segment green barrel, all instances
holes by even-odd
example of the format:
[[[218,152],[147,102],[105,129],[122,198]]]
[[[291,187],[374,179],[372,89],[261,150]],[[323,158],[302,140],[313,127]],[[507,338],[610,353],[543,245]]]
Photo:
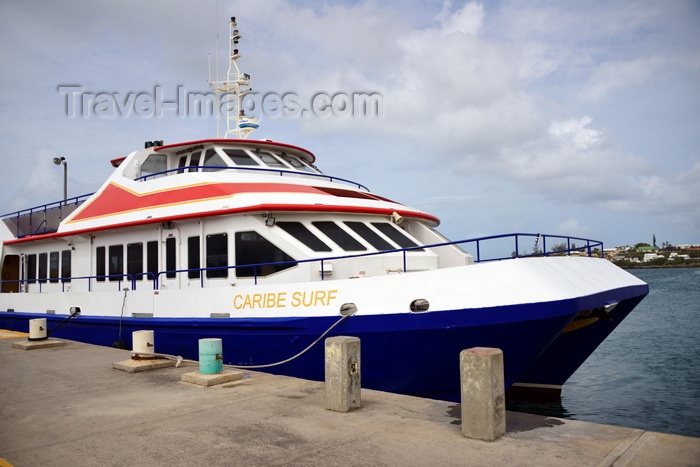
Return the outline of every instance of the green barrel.
[[[222,340],[218,338],[199,339],[199,370],[201,374],[215,374],[223,372]]]

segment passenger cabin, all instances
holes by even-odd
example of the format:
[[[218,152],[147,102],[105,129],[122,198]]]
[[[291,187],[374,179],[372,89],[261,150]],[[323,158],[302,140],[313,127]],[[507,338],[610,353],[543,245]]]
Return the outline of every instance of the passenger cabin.
[[[323,174],[314,164],[315,156],[302,148],[268,141],[238,140],[206,140],[166,146],[158,142],[111,163],[117,170],[95,194],[3,216],[2,292],[82,291],[196,288],[277,282],[281,283],[331,280],[393,274],[469,264],[472,257],[454,245],[423,249],[424,245],[447,241],[431,227],[439,223],[433,216],[370,193],[366,187],[354,182]]]

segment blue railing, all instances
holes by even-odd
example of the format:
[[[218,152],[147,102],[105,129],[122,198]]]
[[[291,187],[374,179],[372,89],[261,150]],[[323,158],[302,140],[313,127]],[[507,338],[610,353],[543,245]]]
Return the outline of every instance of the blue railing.
[[[142,272],[144,273],[132,274],[94,275],[81,276],[40,278],[17,280],[4,280],[0,281],[1,286],[0,291],[4,292],[7,284],[18,284],[19,287],[23,284],[38,284],[38,293],[42,292],[47,283],[50,284],[61,283],[61,291],[65,293],[65,287],[76,281],[87,280],[88,286],[88,292],[91,292],[93,287],[93,281],[98,282],[105,282],[115,284],[115,288],[121,292],[125,278],[131,285],[131,290],[136,290],[141,278],[147,276],[153,281],[152,286],[153,290],[158,290],[156,274],[149,272]]]
[[[14,235],[19,238],[29,235],[43,234],[55,232],[58,227],[58,223],[55,227],[50,226],[47,220],[47,216],[54,213],[54,218],[58,222],[71,213],[81,204],[94,193],[89,193],[41,205],[36,206],[10,213],[0,215],[0,219],[6,222],[6,224],[14,222],[14,226],[15,230]],[[38,225],[34,225],[34,221],[37,221]],[[23,232],[23,228],[27,231]]]
[[[253,275],[238,278],[253,278],[253,283],[257,285],[259,277],[265,277],[258,272],[264,267],[273,266],[279,271],[304,263],[320,263],[319,271],[321,280],[326,280],[328,274],[325,269],[325,262],[329,262],[357,258],[401,253],[403,273],[408,271],[409,254],[414,251],[445,247],[458,247],[473,256],[476,263],[530,257],[559,256],[577,254],[588,256],[597,256],[596,249],[602,258],[603,250],[603,242],[584,238],[558,235],[523,233],[511,233],[497,235],[397,249],[357,254],[295,260],[280,262],[269,262],[241,265],[195,268],[161,271],[157,273],[145,272],[136,274],[96,275],[65,278],[44,278],[28,280],[4,280],[0,282],[3,292],[6,284],[17,283],[39,283],[39,292],[45,282],[53,283],[61,282],[63,292],[67,281],[88,280],[88,291],[92,291],[92,281],[111,282],[121,291],[123,278],[130,282],[132,290],[136,290],[141,277],[147,276],[151,282],[153,290],[159,290],[163,275],[172,275],[197,273],[197,277],[190,278],[199,280],[200,287],[204,287],[204,282],[207,271],[237,270],[243,268],[253,268]],[[506,243],[499,245],[497,249],[485,247],[487,243],[496,242],[506,239]],[[488,254],[485,249],[494,251]],[[473,254],[468,250],[473,247]],[[206,279],[218,279],[218,277]]]
[[[279,169],[260,167],[232,166],[185,166],[145,175],[135,178],[136,181],[143,181],[163,175],[167,175],[174,172],[181,173],[189,171],[189,169],[193,169],[193,172],[203,168],[203,172],[225,170],[248,171],[253,171],[277,173],[281,176],[287,175],[316,177],[326,179],[332,182],[339,181],[351,185],[369,192],[370,190],[365,186],[359,183],[346,179],[319,173],[296,171],[284,169]]]

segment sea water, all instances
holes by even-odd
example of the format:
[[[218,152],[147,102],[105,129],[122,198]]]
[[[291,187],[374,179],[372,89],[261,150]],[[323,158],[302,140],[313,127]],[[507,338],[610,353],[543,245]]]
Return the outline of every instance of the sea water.
[[[652,431],[700,437],[700,268],[689,269],[674,268],[670,269],[641,269],[628,271],[649,284],[650,293],[584,363],[562,388],[561,404],[526,404],[518,402],[509,405],[509,409],[606,424],[637,428]]]

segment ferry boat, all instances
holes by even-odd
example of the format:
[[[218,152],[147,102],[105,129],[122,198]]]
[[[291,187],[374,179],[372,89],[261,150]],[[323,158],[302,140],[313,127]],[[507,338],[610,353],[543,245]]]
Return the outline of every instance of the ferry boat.
[[[450,242],[435,229],[440,221],[433,215],[380,196],[359,183],[320,172],[313,153],[295,145],[249,138],[259,122],[240,111],[242,98],[250,91],[250,76],[238,70],[238,25],[230,18],[230,66],[225,80],[210,83],[215,91],[233,97],[232,111],[225,115],[226,137],[168,144],[154,140],[126,156],[113,159],[114,172],[96,192],[8,214],[0,225],[2,276],[0,295],[0,328],[27,332],[30,318],[46,317],[51,336],[97,344],[130,347],[132,331],[154,330],[156,352],[197,359],[199,338],[222,338],[224,363],[250,368],[269,367],[265,371],[318,380],[324,379],[323,345],[314,345],[324,336],[347,335],[361,338],[361,386],[391,392],[459,400],[459,351],[477,346],[503,349],[507,388],[524,379],[523,387],[560,387],[566,379],[648,292],[647,284],[593,253],[604,249],[601,242],[579,238],[519,233]],[[489,242],[507,243],[507,254],[485,255]],[[528,253],[523,246],[534,241],[538,246]]]

